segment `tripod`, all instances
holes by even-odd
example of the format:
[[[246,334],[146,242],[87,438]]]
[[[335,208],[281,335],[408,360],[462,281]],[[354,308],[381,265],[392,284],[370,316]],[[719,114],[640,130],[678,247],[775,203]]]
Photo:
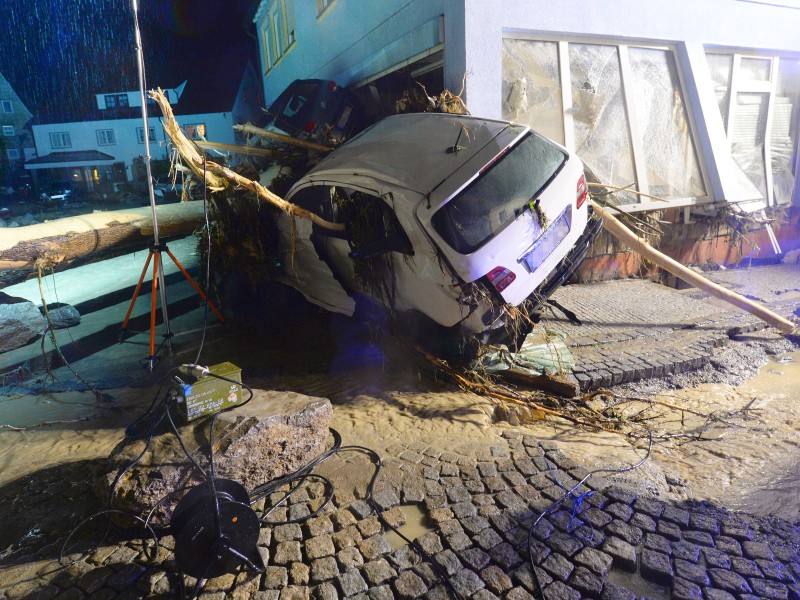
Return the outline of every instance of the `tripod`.
[[[171,349],[171,341],[172,335],[169,322],[164,274],[162,253],[165,252],[201,297],[213,311],[220,321],[224,321],[224,317],[215,305],[207,297],[195,281],[165,244],[159,243],[157,227],[154,231],[155,241],[150,247],[147,258],[122,325],[119,337],[120,343],[126,331],[129,319],[138,296],[151,261],[153,261],[153,272],[151,298],[150,329],[148,367],[151,372],[154,368],[155,362],[156,297],[156,289],[160,290],[162,312],[165,329],[164,337],[168,347]]]
[[[223,316],[213,303],[211,303],[194,280],[164,244],[160,243],[151,165],[149,126],[147,108],[144,60],[138,16],[138,0],[132,0],[137,65],[143,129],[144,153],[150,205],[152,213],[154,242],[150,247],[148,256],[120,331],[119,338],[121,342],[126,331],[128,322],[151,260],[153,260],[153,270],[150,327],[150,337],[148,363],[149,371],[153,371],[155,363],[156,292],[160,288],[161,305],[165,332],[164,336],[167,346],[171,351],[171,333],[168,315],[166,289],[163,271],[162,252],[166,252],[171,259],[221,321],[225,321]]]

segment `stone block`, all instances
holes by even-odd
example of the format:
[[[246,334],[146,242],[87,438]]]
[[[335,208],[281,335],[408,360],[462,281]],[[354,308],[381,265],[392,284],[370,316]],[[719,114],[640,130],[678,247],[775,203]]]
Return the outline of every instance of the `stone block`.
[[[673,570],[671,565],[670,556],[646,548],[642,550],[641,571],[641,576],[660,585],[667,586],[671,584],[673,576]]]
[[[333,412],[329,401],[292,392],[255,389],[252,400],[233,411],[218,413],[214,433],[215,452],[214,460],[217,477],[234,480],[249,490],[295,471],[324,451]],[[181,488],[195,486],[203,482],[193,464],[189,461],[180,445],[175,443],[175,434],[168,430],[151,439],[124,440],[113,450],[93,487],[98,497],[105,501],[110,486],[115,480],[120,469],[128,466],[148,446],[148,461],[126,471],[116,487],[115,507],[138,514],[149,510],[167,494]],[[179,427],[180,434],[189,451],[207,466],[206,452],[201,446],[208,441],[209,419],[197,419]],[[173,503],[161,503],[151,523],[156,526],[168,525]]]
[[[611,556],[615,565],[624,570],[631,572],[635,572],[636,568],[636,552],[634,547],[630,544],[619,538],[611,536],[606,538],[605,542],[602,547],[603,552]]]

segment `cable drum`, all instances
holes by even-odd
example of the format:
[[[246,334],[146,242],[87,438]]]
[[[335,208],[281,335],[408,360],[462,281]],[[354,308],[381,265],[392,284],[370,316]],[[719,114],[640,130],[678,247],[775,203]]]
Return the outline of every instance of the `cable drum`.
[[[250,506],[249,496],[245,488],[236,481],[218,478],[214,482],[216,501],[211,486],[204,483],[192,488],[178,503],[171,519],[170,528],[175,540],[175,560],[181,572],[199,579],[208,579],[232,572],[245,562],[251,564],[261,561],[256,549],[260,528],[259,519]]]

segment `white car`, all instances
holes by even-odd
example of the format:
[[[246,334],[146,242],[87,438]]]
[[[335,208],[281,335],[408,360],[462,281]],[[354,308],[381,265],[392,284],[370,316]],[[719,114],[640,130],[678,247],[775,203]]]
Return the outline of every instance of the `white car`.
[[[523,125],[458,115],[422,113],[392,116],[378,122],[331,153],[292,187],[285,199],[345,228],[338,232],[300,219],[278,218],[283,240],[284,281],[302,293],[310,301],[331,311],[352,314],[360,300],[384,307],[406,334],[440,340],[439,351],[467,353],[478,343],[504,343],[516,347],[531,328],[548,296],[575,271],[602,223],[588,215],[588,190],[580,158]]]

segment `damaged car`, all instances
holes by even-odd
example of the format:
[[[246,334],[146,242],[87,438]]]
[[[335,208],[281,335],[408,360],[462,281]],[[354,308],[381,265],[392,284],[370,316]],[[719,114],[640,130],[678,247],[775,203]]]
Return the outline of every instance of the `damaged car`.
[[[283,281],[298,290],[311,302],[332,311],[352,315],[358,306],[377,306],[388,313],[407,336],[435,341],[435,351],[463,355],[473,353],[479,344],[506,344],[515,350],[535,323],[549,295],[573,274],[602,224],[590,216],[587,184],[579,157],[523,125],[468,116],[434,113],[389,116],[345,143],[294,184],[285,198],[336,226],[328,227],[283,215],[277,222],[283,238]]]

